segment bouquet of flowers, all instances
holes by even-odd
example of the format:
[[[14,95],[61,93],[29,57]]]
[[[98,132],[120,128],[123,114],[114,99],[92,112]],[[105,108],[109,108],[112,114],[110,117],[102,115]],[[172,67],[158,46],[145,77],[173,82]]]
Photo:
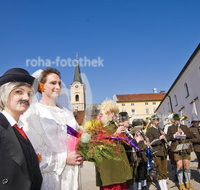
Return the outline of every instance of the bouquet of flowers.
[[[117,145],[117,142],[112,142],[115,140],[111,140],[108,138],[106,138],[111,136],[109,129],[104,127],[102,123],[96,119],[89,121],[85,124],[85,131],[79,130],[81,131],[77,132],[69,126],[67,126],[68,135],[69,134],[77,137],[78,139],[76,147],[76,151],[80,153],[84,158],[84,159],[88,161],[92,161],[96,163],[101,162],[103,157],[108,159],[119,160],[120,160],[119,151],[120,151]]]
[[[84,159],[88,161],[92,161],[96,163],[101,162],[103,158],[116,160],[120,160],[121,159],[120,154],[121,149],[120,148],[119,143],[123,142],[132,146],[139,150],[138,147],[136,147],[132,141],[123,135],[121,136],[113,136],[113,129],[108,128],[110,127],[105,127],[99,120],[95,119],[87,122],[84,127],[86,131],[81,130],[78,132],[69,126],[67,126],[67,133],[73,136],[78,138],[76,146],[76,151],[80,153],[84,158]]]

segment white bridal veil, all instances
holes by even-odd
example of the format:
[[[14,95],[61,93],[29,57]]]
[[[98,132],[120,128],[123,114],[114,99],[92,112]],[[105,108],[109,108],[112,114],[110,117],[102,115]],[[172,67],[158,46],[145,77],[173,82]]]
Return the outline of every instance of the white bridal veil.
[[[59,106],[68,110],[72,112],[74,111],[74,110],[71,104],[69,93],[69,89],[67,89],[67,88],[62,80],[61,81],[61,89],[60,94],[56,101],[58,105]],[[41,75],[41,74],[43,70],[40,69],[36,71],[31,75],[40,81]],[[35,98],[34,97],[33,102],[37,102],[40,101],[41,97],[41,93],[37,92]]]

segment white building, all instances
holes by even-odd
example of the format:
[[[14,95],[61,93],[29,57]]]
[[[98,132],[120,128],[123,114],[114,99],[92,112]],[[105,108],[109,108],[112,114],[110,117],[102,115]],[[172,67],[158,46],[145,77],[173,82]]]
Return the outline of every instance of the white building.
[[[190,125],[191,116],[193,112],[197,114],[200,118],[200,43],[193,53],[176,79],[163,99],[160,104],[157,108],[155,112],[164,120],[169,114],[171,112],[179,113],[180,115],[185,114],[186,114],[189,119],[190,120],[184,124],[186,124]]]

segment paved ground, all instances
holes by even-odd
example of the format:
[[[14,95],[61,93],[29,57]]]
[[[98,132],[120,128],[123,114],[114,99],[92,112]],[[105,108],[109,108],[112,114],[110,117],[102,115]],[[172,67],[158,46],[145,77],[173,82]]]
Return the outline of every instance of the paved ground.
[[[191,169],[191,183],[194,190],[200,190],[200,175],[197,171],[197,162],[196,157],[194,152],[192,152],[191,157],[190,167]],[[168,178],[167,182],[168,188],[170,190],[176,190],[180,189],[178,187],[178,181],[176,181],[174,176],[175,176],[174,170],[172,168],[170,164],[168,164]],[[150,186],[150,190],[155,190],[159,189],[158,185],[156,184],[151,184]]]
[[[82,169],[81,167],[82,181],[82,190],[95,190],[100,189],[95,186],[95,168],[93,163],[89,162],[84,162]],[[192,181],[191,179],[192,186],[194,190],[200,190],[200,175],[197,171],[197,164],[196,157],[194,153],[192,153],[191,165],[191,169]],[[167,181],[169,190],[178,190],[178,182],[174,180],[174,173],[172,169],[170,164],[168,164],[168,179]],[[150,184],[150,190],[156,190],[160,188],[155,184]]]
[[[82,166],[81,170],[82,186],[82,190],[95,190],[100,189],[96,187],[96,183],[95,170],[94,163],[90,162],[86,162],[86,160],[83,164],[83,168]]]

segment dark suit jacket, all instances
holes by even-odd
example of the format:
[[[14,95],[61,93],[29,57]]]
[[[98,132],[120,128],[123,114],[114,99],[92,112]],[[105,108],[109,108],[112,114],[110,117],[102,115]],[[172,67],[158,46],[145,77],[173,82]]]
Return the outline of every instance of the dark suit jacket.
[[[7,120],[1,112],[0,114],[0,189],[3,190],[31,190],[29,189],[39,190],[41,186],[42,180],[41,174],[39,170],[39,167],[36,167],[37,172],[38,176],[37,175],[39,181],[37,187],[33,187],[32,182],[27,165],[28,160],[26,158],[20,142],[13,129]]]

